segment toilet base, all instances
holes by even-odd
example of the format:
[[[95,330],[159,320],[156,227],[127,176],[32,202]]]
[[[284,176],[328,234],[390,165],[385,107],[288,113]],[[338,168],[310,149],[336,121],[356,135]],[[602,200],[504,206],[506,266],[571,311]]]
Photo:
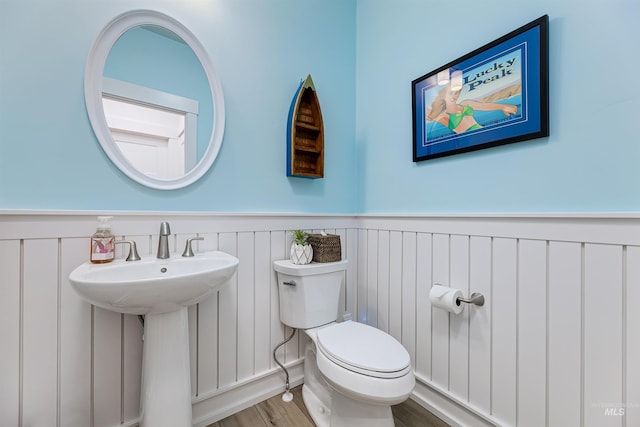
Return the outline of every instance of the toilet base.
[[[391,408],[388,406],[369,405],[347,398],[334,390],[329,405],[321,401],[319,397],[307,386],[303,385],[302,391],[303,399],[306,408],[317,427],[395,427]]]
[[[331,413],[329,401],[329,405],[321,401],[319,397],[312,391],[310,387],[305,384],[302,388],[302,395],[305,406],[313,421],[317,427],[330,427],[330,417]]]
[[[389,406],[368,405],[348,398],[335,391],[332,392],[331,401],[328,405],[320,400],[310,387],[303,385],[302,391],[303,399],[306,408],[317,427],[394,427],[395,425],[391,409]]]
[[[390,406],[366,404],[356,400],[348,398],[333,390],[332,397],[331,418],[330,427],[395,427],[392,412]]]

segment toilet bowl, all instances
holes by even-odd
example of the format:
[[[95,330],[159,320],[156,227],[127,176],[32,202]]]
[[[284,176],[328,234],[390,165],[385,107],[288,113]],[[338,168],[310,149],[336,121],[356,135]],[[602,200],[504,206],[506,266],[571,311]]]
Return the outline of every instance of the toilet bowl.
[[[296,265],[288,261],[275,261],[274,267],[278,275],[281,321],[290,327],[302,329],[310,339],[305,347],[303,400],[317,427],[386,427],[395,426],[390,406],[400,403],[407,399],[416,384],[408,352],[397,340],[388,334],[371,326],[353,321],[336,323],[340,292],[347,260],[333,263]]]

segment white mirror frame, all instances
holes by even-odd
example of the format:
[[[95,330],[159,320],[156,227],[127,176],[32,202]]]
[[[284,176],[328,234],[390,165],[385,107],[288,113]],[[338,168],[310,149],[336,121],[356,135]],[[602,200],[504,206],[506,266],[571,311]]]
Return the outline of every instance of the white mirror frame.
[[[110,159],[122,172],[135,181],[145,186],[157,189],[170,190],[186,187],[199,179],[209,170],[216,158],[222,144],[225,124],[225,110],[222,86],[207,52],[195,36],[183,25],[171,17],[152,10],[135,10],[121,14],[108,23],[95,40],[88,57],[85,69],[84,91],[86,107],[93,130],[102,148]],[[175,33],[193,50],[203,67],[210,87],[214,110],[213,125],[210,142],[203,156],[193,169],[180,178],[172,179],[160,179],[148,176],[132,166],[117,146],[109,130],[104,111],[102,100],[103,86],[103,73],[107,58],[115,42],[128,30],[145,25],[153,25],[163,27]]]

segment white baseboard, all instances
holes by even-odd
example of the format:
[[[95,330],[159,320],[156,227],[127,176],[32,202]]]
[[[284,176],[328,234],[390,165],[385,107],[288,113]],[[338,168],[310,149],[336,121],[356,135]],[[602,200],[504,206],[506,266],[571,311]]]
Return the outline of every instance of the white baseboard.
[[[416,386],[411,398],[423,407],[453,427],[466,427],[470,426],[479,427],[501,427],[499,421],[483,415],[481,411],[477,410],[470,405],[453,398],[450,394],[430,382],[429,380],[416,376]]]

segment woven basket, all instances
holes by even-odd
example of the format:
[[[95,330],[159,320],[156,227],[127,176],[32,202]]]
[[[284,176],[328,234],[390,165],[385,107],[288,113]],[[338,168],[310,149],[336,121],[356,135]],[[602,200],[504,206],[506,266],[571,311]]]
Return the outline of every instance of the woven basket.
[[[333,235],[309,234],[308,240],[313,249],[313,261],[321,263],[341,261],[341,244],[339,235]]]

